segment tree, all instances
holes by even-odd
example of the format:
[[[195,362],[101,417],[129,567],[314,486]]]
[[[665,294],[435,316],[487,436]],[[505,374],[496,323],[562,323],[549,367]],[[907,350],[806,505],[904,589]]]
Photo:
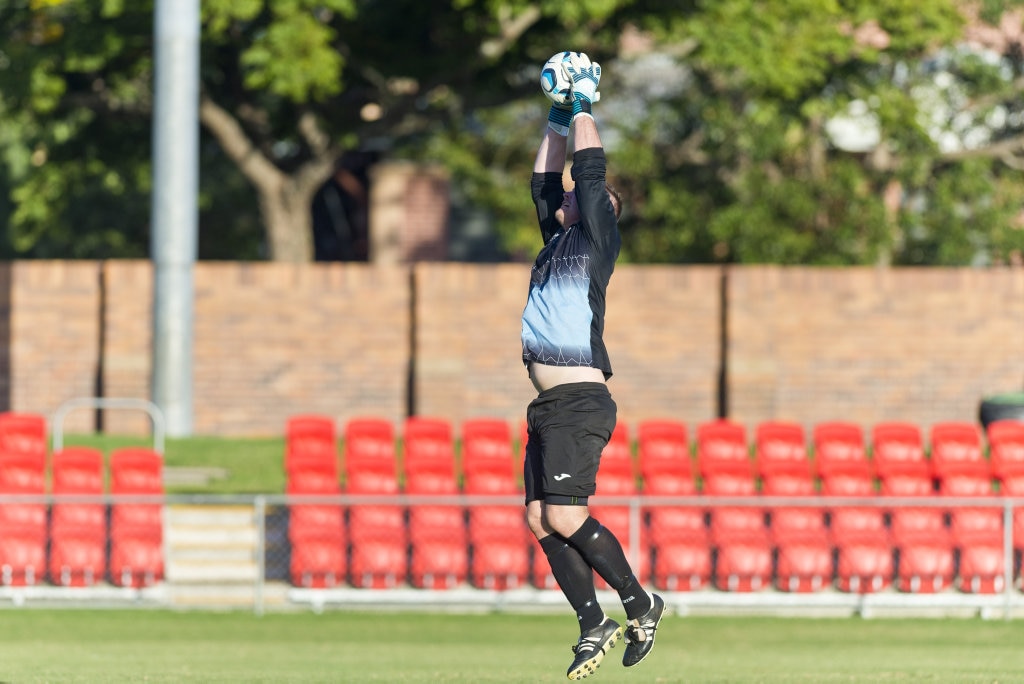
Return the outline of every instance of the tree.
[[[309,205],[340,153],[382,140],[389,150],[430,134],[440,123],[461,120],[476,106],[514,101],[527,87],[519,72],[550,52],[546,46],[589,33],[595,19],[609,14],[624,1],[588,0],[579,3],[465,0],[204,0],[200,116],[205,132],[253,189],[270,259],[297,261],[309,260]],[[152,69],[152,1],[34,0],[17,2],[0,14],[0,28],[10,37],[0,75],[4,107],[19,117],[19,135],[6,146],[16,208],[12,216],[16,253],[41,256],[53,249],[71,256],[139,256],[144,249],[145,211],[149,193],[148,142]],[[237,200],[238,183],[223,184],[224,163],[203,168],[202,202],[206,208],[226,205],[217,192],[227,186],[243,216],[247,202]],[[95,211],[94,202],[107,198],[110,211]],[[201,219],[202,231],[225,229]],[[79,245],[84,234],[94,238]]]
[[[1021,203],[1022,112],[1019,1],[958,3],[953,0],[715,0],[580,0],[205,0],[202,4],[202,151],[200,247],[203,258],[309,259],[309,201],[342,151],[373,148],[389,156],[442,161],[469,202],[489,210],[510,253],[526,259],[538,242],[526,185],[547,106],[537,87],[537,66],[558,49],[583,49],[606,66],[599,109],[614,181],[627,196],[623,257],[637,262],[918,263],[1006,262],[1024,250],[1024,231],[1016,229]],[[2,185],[11,187],[9,254],[27,256],[144,256],[147,239],[152,62],[152,0],[17,0],[0,12],[0,28],[8,38],[0,55]]]

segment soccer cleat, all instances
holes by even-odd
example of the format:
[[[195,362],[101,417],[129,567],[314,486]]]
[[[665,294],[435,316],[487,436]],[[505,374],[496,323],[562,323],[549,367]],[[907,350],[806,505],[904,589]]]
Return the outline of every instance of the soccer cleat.
[[[579,680],[595,673],[609,649],[613,648],[622,635],[622,629],[618,623],[606,617],[604,621],[597,627],[581,634],[578,643],[572,647],[575,657],[567,672],[568,680]]]
[[[648,612],[638,619],[630,620],[625,631],[625,637],[627,642],[623,658],[623,666],[631,667],[641,662],[650,652],[654,646],[656,630],[665,612],[665,605],[663,599],[656,594],[652,594],[652,605]]]

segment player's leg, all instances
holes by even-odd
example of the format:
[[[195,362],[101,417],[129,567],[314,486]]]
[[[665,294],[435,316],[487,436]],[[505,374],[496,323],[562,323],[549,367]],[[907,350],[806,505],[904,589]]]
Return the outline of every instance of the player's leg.
[[[573,648],[574,658],[567,671],[567,677],[571,680],[581,679],[594,673],[606,654],[622,636],[621,626],[606,616],[596,597],[593,570],[574,547],[544,522],[544,504],[542,500],[543,462],[540,436],[530,432],[525,452],[524,473],[526,496],[527,523],[544,553],[558,585],[575,612],[580,626],[580,635],[577,643]],[[583,506],[583,519],[587,511]]]
[[[577,644],[573,646],[574,658],[567,671],[568,680],[578,680],[594,674],[609,650],[614,647],[622,635],[621,627],[617,622],[606,616],[596,597],[593,570],[576,549],[563,537],[549,528],[544,522],[542,501],[531,501],[527,507],[527,518],[531,529],[538,538],[539,543],[546,556],[558,585],[576,613],[580,628],[580,634]]]
[[[623,660],[623,665],[632,666],[643,660],[653,647],[655,632],[664,612],[664,604],[660,597],[648,594],[637,579],[616,536],[590,515],[586,505],[588,497],[596,492],[596,476],[602,452],[615,427],[617,408],[606,386],[589,384],[578,387],[565,395],[559,405],[560,413],[557,427],[544,435],[544,473],[571,474],[566,479],[549,478],[544,481],[545,503],[543,508],[545,524],[566,540],[601,577],[618,593],[630,625],[627,634],[629,641]]]

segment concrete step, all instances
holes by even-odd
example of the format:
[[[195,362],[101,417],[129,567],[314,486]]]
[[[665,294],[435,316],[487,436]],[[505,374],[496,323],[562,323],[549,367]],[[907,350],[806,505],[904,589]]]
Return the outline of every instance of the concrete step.
[[[259,575],[259,569],[255,561],[231,563],[217,560],[212,562],[194,561],[187,562],[177,561],[166,566],[166,574],[168,581],[175,583],[208,584],[235,583],[254,583]]]
[[[258,544],[258,531],[255,527],[235,528],[221,527],[212,525],[204,526],[170,524],[166,527],[165,534],[168,545],[172,551],[179,549],[198,548],[217,549],[215,548],[232,549],[239,548],[255,549]]]
[[[166,514],[167,524],[172,525],[193,526],[256,527],[257,523],[254,507],[247,505],[225,505],[211,506],[176,504],[167,507]]]
[[[288,587],[281,583],[271,582],[264,585],[259,593],[254,585],[217,585],[178,583],[168,588],[168,602],[178,607],[219,609],[228,608],[254,608],[259,600],[267,608],[287,607],[291,605],[288,596]]]

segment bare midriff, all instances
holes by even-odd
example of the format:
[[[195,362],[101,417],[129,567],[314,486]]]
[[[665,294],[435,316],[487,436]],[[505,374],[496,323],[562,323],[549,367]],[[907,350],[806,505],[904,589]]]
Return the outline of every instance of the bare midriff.
[[[529,365],[529,376],[536,390],[542,392],[557,386],[570,383],[591,382],[606,383],[603,371],[597,368],[581,366],[557,366],[541,364],[532,361]]]

